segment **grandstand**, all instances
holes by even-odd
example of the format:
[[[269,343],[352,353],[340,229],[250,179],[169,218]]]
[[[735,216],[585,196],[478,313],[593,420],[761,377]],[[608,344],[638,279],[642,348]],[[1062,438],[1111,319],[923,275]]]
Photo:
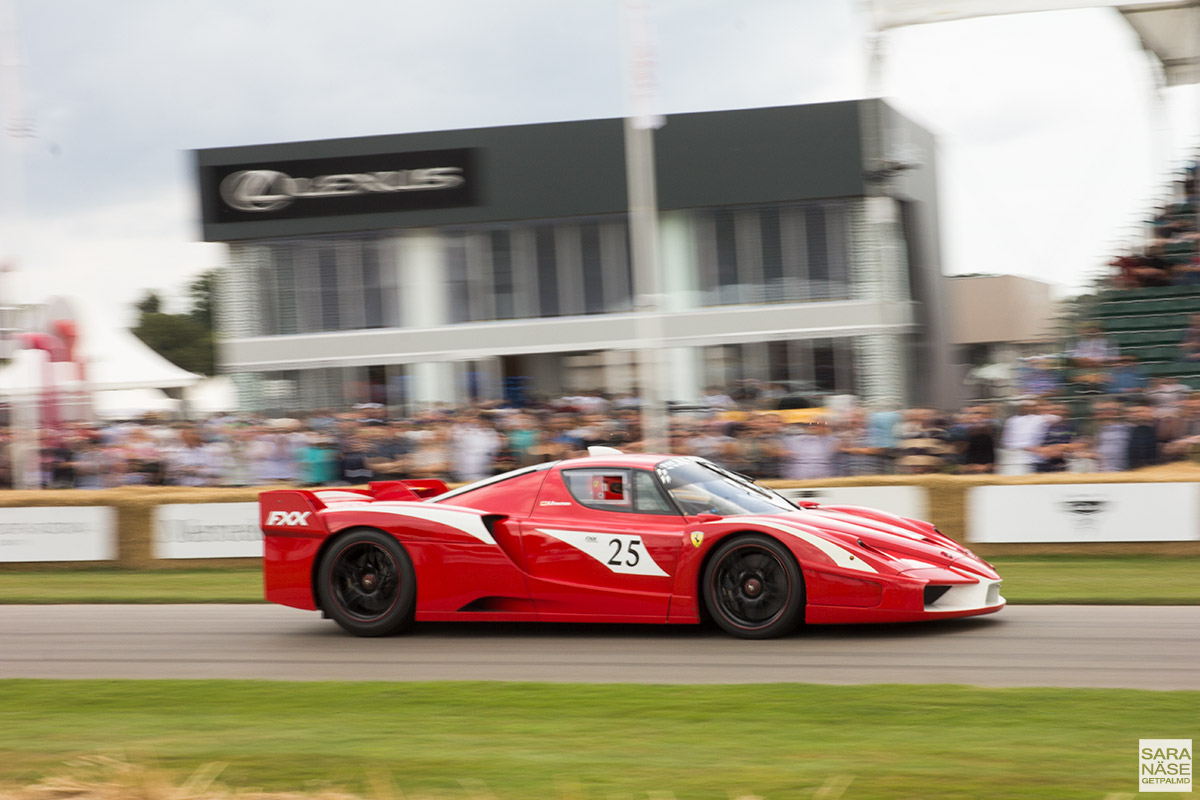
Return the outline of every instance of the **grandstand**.
[[[1200,389],[1200,361],[1184,359],[1180,345],[1193,314],[1200,314],[1200,282],[1194,282],[1200,274],[1192,270],[1200,269],[1200,239],[1195,235],[1200,229],[1200,200],[1197,196],[1197,175],[1200,170],[1199,156],[1172,186],[1174,198],[1151,222],[1153,233],[1145,252],[1154,251],[1164,264],[1163,275],[1170,275],[1171,285],[1120,287],[1104,290],[1097,298],[1093,311],[1094,321],[1123,354],[1137,356],[1148,378],[1171,377],[1195,389]]]
[[[1096,322],[1124,355],[1136,355],[1148,377],[1173,377],[1193,388],[1200,389],[1200,361],[1185,361],[1179,346],[1191,314],[1200,313],[1200,286],[1165,286],[1133,289],[1113,289],[1102,294],[1095,310]]]

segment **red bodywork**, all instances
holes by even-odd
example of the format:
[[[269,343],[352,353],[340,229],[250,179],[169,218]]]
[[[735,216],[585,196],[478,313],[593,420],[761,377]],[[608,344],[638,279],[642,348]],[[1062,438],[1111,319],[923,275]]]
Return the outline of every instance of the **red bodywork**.
[[[260,495],[260,520],[265,536],[264,580],[266,600],[302,609],[317,609],[313,570],[324,549],[344,530],[374,528],[394,536],[411,557],[417,578],[415,620],[508,620],[675,623],[698,623],[701,619],[700,583],[707,555],[725,538],[753,532],[774,538],[792,552],[804,576],[807,623],[850,623],[922,620],[988,614],[1003,608],[999,577],[989,565],[926,523],[859,507],[806,505],[794,511],[750,516],[684,515],[674,506],[646,514],[630,508],[598,472],[612,470],[632,481],[655,480],[655,468],[668,456],[624,455],[575,459],[504,476],[450,492],[441,481],[403,481],[372,484],[369,490],[270,490]],[[579,485],[576,469],[589,470]],[[581,490],[591,503],[579,502]]]

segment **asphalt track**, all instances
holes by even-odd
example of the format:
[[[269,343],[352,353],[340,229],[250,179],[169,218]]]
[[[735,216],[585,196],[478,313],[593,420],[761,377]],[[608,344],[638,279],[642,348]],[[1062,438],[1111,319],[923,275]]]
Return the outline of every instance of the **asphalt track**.
[[[291,680],[493,680],[575,682],[705,683],[806,682],[836,684],[879,683],[954,683],[987,686],[1032,686],[1200,689],[1200,606],[1013,606],[988,617],[904,625],[813,627],[778,641],[739,641],[711,629],[686,626],[487,624],[420,624],[404,635],[385,639],[359,639],[346,634],[318,614],[269,605],[0,605],[0,678],[229,678]]]

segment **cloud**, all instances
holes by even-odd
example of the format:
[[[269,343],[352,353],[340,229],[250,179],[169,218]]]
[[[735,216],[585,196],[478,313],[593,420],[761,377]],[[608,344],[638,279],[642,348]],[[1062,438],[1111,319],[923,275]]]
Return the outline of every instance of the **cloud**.
[[[195,204],[190,187],[180,183],[159,193],[149,194],[137,200],[100,205],[76,212],[33,219],[28,224],[28,250],[21,266],[22,300],[58,295],[67,296],[102,311],[105,317],[130,325],[135,320],[132,304],[147,290],[159,291],[178,311],[189,279],[221,262],[223,246],[199,241],[187,215],[179,212]]]
[[[27,60],[25,97],[41,138],[29,144],[25,161],[28,264],[65,285],[84,287],[94,301],[123,309],[146,288],[177,290],[196,272],[220,262],[221,247],[200,244],[190,149],[244,144],[616,116],[624,112],[618,0],[447,0],[410,4],[387,0],[212,0],[190,4],[143,0],[25,0],[19,4]],[[1087,10],[923,26],[889,33],[888,84],[899,106],[939,136],[947,265],[954,271],[1016,271],[1073,283],[1097,261],[1111,230],[1133,213],[1153,178],[1148,74],[1129,33],[1111,12]],[[852,0],[650,0],[657,27],[660,97],[666,113],[846,99],[861,94],[864,62],[862,21]]]

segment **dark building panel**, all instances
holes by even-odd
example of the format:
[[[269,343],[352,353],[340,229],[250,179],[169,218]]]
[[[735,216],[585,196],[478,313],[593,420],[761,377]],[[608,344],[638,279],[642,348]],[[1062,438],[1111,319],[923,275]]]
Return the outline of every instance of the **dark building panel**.
[[[627,209],[623,120],[608,119],[209,149],[196,152],[205,241],[224,241],[377,229],[448,225],[622,213]],[[665,209],[775,202],[862,195],[863,187],[857,101],[813,105],[674,115],[655,135],[659,205]]]
[[[857,101],[673,115],[655,135],[659,206],[667,209],[859,196],[863,195],[862,158]]]

